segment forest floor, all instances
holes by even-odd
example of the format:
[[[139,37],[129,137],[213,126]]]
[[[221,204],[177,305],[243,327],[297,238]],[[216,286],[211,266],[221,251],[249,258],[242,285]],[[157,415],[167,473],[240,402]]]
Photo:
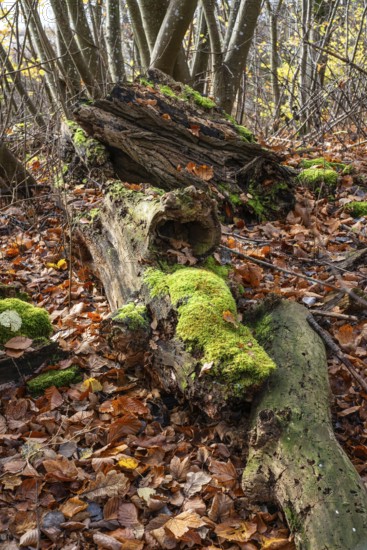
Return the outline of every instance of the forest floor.
[[[55,332],[53,338],[69,355],[61,360],[51,357],[40,370],[64,369],[72,365],[79,365],[84,381],[69,387],[50,388],[41,396],[32,398],[24,382],[1,390],[0,441],[0,548],[11,550],[21,547],[70,550],[96,548],[124,550],[191,548],[245,550],[293,550],[294,546],[281,513],[273,507],[248,510],[240,482],[246,452],[229,418],[209,423],[185,403],[178,403],[173,396],[161,395],[142,368],[127,369],[111,351],[99,331],[100,322],[109,315],[108,304],[99,283],[70,250],[69,239],[72,230],[63,211],[46,192],[35,199],[0,209],[0,283],[17,285],[29,294],[34,303],[49,310]],[[367,325],[362,311],[345,296],[340,300],[337,292],[326,285],[367,290],[367,267],[364,261],[352,263],[342,271],[336,262],[349,258],[350,252],[367,246],[366,218],[353,218],[343,208],[348,201],[364,199],[366,194],[367,164],[363,162],[365,147],[354,147],[346,150],[333,141],[302,156],[353,163],[356,174],[341,176],[333,199],[319,197],[304,187],[298,188],[296,207],[285,220],[251,224],[237,218],[234,225],[223,227],[223,245],[235,254],[220,249],[216,256],[218,263],[229,263],[234,267],[231,277],[244,287],[239,302],[240,311],[272,292],[301,303],[313,310],[329,307],[328,311],[344,314],[346,318],[316,317],[363,377],[367,372]],[[363,479],[367,482],[367,396],[336,357],[329,355],[329,366],[335,430],[339,440]],[[100,199],[97,189],[86,184],[73,189],[72,209],[79,212],[97,205]],[[293,166],[299,165],[300,154],[291,153],[286,161]],[[178,261],[191,263],[193,258],[177,249]],[[294,275],[301,274],[326,282],[322,285]],[[274,270],[257,264],[256,259],[272,263]],[[241,259],[234,252],[240,252],[252,257],[253,262]],[[292,271],[293,275],[278,271],[277,266]],[[42,174],[43,167],[38,165],[33,168]]]

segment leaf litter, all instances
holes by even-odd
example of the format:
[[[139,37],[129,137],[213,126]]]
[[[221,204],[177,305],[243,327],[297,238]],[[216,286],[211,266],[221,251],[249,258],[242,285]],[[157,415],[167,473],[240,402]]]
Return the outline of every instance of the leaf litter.
[[[55,328],[54,338],[69,355],[67,359],[51,358],[43,367],[64,369],[77,364],[83,373],[83,381],[70,387],[48,388],[42,396],[31,397],[23,384],[8,387],[1,394],[0,439],[1,453],[0,548],[37,547],[43,549],[103,548],[137,550],[163,548],[241,549],[245,550],[274,549],[293,550],[294,546],[281,512],[272,507],[249,511],[240,483],[246,450],[231,434],[233,429],[227,421],[208,424],[192,415],[185,404],[180,404],[148,386],[139,369],[124,369],[99,332],[99,323],[109,315],[108,305],[98,282],[83,263],[68,255],[65,220],[62,212],[44,196],[26,207],[26,213],[3,209],[0,213],[3,228],[0,239],[1,282],[26,289],[35,304],[48,310]],[[344,261],[351,251],[367,246],[365,220],[354,220],[343,208],[363,188],[363,174],[359,174],[359,183],[349,177],[342,178],[335,201],[315,197],[306,189],[298,189],[296,206],[283,223],[275,221],[252,224],[237,218],[234,226],[225,227],[222,243],[228,248],[325,282],[321,285],[231,256],[232,279],[243,287],[238,296],[240,311],[271,293],[336,313],[348,313],[355,308],[346,295],[339,299],[326,283],[366,291],[367,269],[363,263],[338,271],[338,261]],[[334,358],[329,357],[330,379],[334,397],[334,424],[337,435],[365,482],[367,478],[367,414],[366,397],[354,383],[348,371]],[[365,320],[362,315],[357,322],[328,317],[322,322],[359,372],[365,376],[367,331]],[[92,207],[99,200],[94,190],[78,189],[77,203]],[[13,349],[23,351],[29,342],[17,340]],[[225,321],[235,324],[237,320],[224,311]],[[199,167],[205,180],[211,176],[206,167]],[[290,165],[296,161],[294,155],[288,159]]]

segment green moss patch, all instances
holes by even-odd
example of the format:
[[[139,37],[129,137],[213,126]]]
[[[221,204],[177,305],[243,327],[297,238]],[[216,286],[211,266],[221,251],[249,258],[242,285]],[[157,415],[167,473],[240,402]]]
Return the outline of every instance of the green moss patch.
[[[222,278],[212,272],[202,269],[186,268],[170,274],[166,274],[157,270],[148,270],[145,277],[145,281],[149,288],[152,297],[168,294],[178,311],[177,335],[192,353],[201,352],[201,364],[210,363],[214,364],[209,373],[217,377],[219,382],[226,386],[228,395],[241,396],[248,388],[260,385],[275,368],[275,364],[253,337],[249,329],[236,321],[237,313],[235,301],[228,287]]]
[[[327,161],[321,157],[311,159],[304,159],[300,162],[300,166],[305,169],[313,168],[314,167],[318,167],[324,169],[333,169],[343,174],[343,175],[348,174],[353,172],[353,166],[349,164],[349,165],[342,163]]]
[[[149,329],[149,320],[146,307],[142,304],[128,303],[120,308],[113,314],[112,319],[118,321],[124,322],[130,330]]]
[[[354,217],[358,218],[360,217],[367,216],[367,201],[353,201],[345,205],[344,209]]]
[[[255,137],[251,131],[247,128],[245,126],[241,125],[238,124],[233,116],[227,113],[224,114],[225,118],[230,122],[231,122],[243,140],[247,142],[254,142],[256,141]]]
[[[215,107],[216,107],[216,103],[214,101],[207,97],[202,96],[200,93],[189,86],[185,85],[184,92],[186,98],[190,100],[193,100],[195,104],[207,110],[211,109]]]
[[[98,166],[101,166],[107,162],[109,157],[106,149],[104,145],[95,139],[88,136],[84,130],[74,121],[68,120],[66,123],[72,133],[72,140],[76,148],[83,148],[83,151],[87,159],[92,163]]]
[[[325,185],[329,187],[335,187],[337,183],[338,179],[338,174],[335,170],[328,168],[320,168],[312,167],[302,171],[297,178],[299,182],[308,186],[314,188],[318,186]]]
[[[53,370],[43,373],[29,381],[27,383],[28,390],[34,395],[38,395],[44,392],[45,389],[52,386],[58,387],[67,386],[73,383],[81,381],[81,376],[78,367],[74,366],[67,369],[58,371]]]
[[[41,338],[48,338],[52,332],[52,326],[48,314],[46,310],[32,305],[24,301],[17,298],[7,298],[0,301],[0,345],[2,345],[15,336],[25,336],[32,339]]]

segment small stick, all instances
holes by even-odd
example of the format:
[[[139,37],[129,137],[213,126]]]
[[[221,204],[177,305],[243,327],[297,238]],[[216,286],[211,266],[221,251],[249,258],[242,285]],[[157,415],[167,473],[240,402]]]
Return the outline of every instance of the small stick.
[[[310,313],[307,317],[307,321],[311,326],[319,335],[336,356],[347,368],[351,374],[364,390],[367,393],[367,383],[362,376],[358,373],[349,359],[345,356],[341,350],[333,340],[327,331],[324,330],[316,321]]]
[[[235,255],[242,259],[245,259],[252,262],[287,274],[293,276],[307,280],[314,284],[318,284],[349,295],[352,299],[364,306],[365,310],[367,310],[367,301],[358,296],[354,291],[350,289],[345,286],[337,287],[328,282],[329,279],[325,281],[323,281],[300,274],[274,265],[268,262],[261,260],[255,258],[250,256],[221,245],[222,249]],[[343,283],[337,273],[334,275]]]
[[[311,310],[313,315],[319,316],[328,317],[339,319],[352,321],[356,322],[358,321],[358,317],[351,315],[344,314],[335,312],[330,312],[316,309],[312,309],[314,310]]]
[[[257,259],[224,246],[221,246],[222,249],[235,255],[242,259],[245,259],[252,262],[287,274],[293,276],[307,280],[312,283],[321,285],[325,287],[328,287],[334,290],[340,291],[344,290],[331,284],[325,281],[323,281],[300,274],[274,265],[268,262],[261,260]]]
[[[270,240],[264,239],[256,239],[245,237],[236,233],[222,231],[222,234],[226,236],[234,237],[236,239],[245,241],[252,242],[259,244],[266,244],[271,242]]]

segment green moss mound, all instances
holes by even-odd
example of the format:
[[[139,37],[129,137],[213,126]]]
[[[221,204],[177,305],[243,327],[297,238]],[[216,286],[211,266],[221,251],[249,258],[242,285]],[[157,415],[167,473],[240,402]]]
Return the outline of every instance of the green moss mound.
[[[28,390],[34,395],[38,395],[44,392],[45,389],[52,386],[58,387],[67,386],[71,384],[76,382],[81,381],[81,376],[78,367],[73,366],[67,369],[59,371],[50,371],[43,373],[29,381],[27,383]]]
[[[317,166],[321,166],[325,169],[332,169],[336,170],[344,175],[348,174],[353,172],[353,166],[349,164],[349,165],[342,163],[327,161],[321,157],[311,159],[304,159],[300,162],[300,166],[305,169],[308,169]]]
[[[353,201],[345,205],[344,209],[354,217],[358,218],[360,217],[367,216],[367,201]]]
[[[2,345],[15,336],[26,336],[32,339],[43,338],[48,338],[52,332],[52,326],[47,311],[41,308],[37,307],[17,298],[8,298],[0,300],[0,345]],[[9,316],[4,313],[9,311]]]
[[[213,363],[210,373],[218,378],[218,381],[226,386],[228,394],[234,396],[243,396],[244,391],[251,387],[258,386],[266,379],[275,368],[275,364],[253,337],[249,329],[236,321],[237,313],[235,301],[228,287],[222,278],[212,272],[202,269],[186,268],[170,274],[165,274],[158,270],[149,269],[144,279],[149,288],[152,297],[168,293],[178,312],[178,321],[176,329],[176,334],[186,345],[191,352],[201,352],[201,363]]]
[[[335,170],[328,168],[318,168],[312,167],[302,171],[297,178],[299,182],[306,185],[310,187],[315,187],[320,186],[323,184],[328,186],[335,187],[337,183],[338,179],[338,174]]]
[[[225,118],[230,122],[231,122],[243,140],[250,143],[256,142],[256,140],[254,135],[249,129],[244,126],[237,123],[235,118],[231,115],[227,113],[224,114]]]
[[[112,318],[115,320],[124,322],[130,330],[149,329],[149,320],[146,307],[142,304],[128,303],[117,310],[114,314]]]

